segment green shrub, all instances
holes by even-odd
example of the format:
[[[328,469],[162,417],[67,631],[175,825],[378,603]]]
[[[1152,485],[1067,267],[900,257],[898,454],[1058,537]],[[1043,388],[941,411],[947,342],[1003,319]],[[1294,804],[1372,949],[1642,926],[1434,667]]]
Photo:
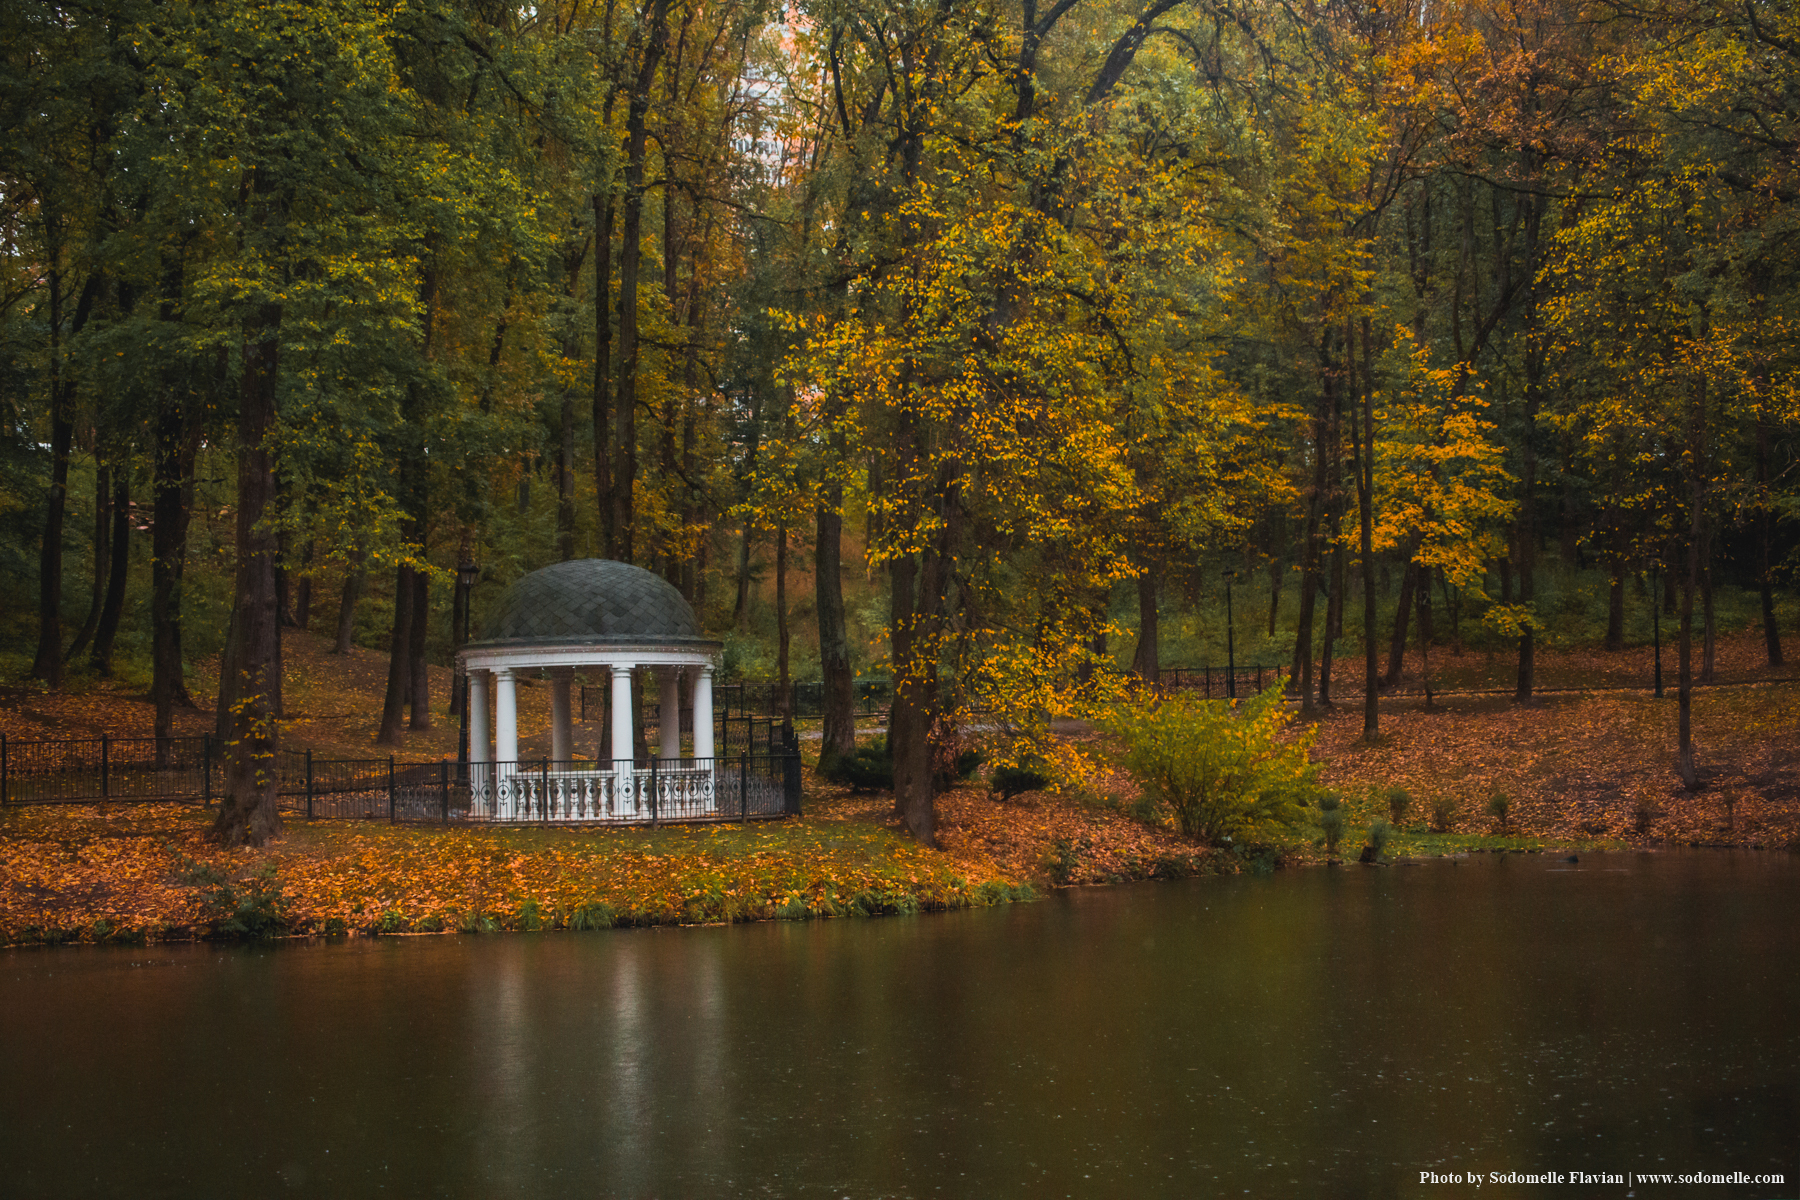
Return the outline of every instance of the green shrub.
[[[849,786],[856,792],[892,790],[894,774],[893,758],[887,737],[882,736],[865,745],[859,745],[853,754],[838,756],[829,763],[822,765],[822,772],[829,781]]]
[[[275,936],[286,929],[285,905],[281,887],[273,863],[266,863],[244,880],[233,882],[212,866],[189,861],[178,877],[181,882],[206,889],[201,896],[207,912],[210,933],[220,937],[261,939]]]
[[[1449,832],[1453,826],[1457,816],[1458,804],[1454,797],[1443,795],[1433,800],[1432,809],[1431,826],[1434,831],[1440,833]]]
[[[1412,799],[1404,788],[1393,787],[1386,790],[1385,797],[1391,824],[1397,827],[1402,825],[1411,807]]]
[[[1318,820],[1324,846],[1329,855],[1337,855],[1338,847],[1346,828],[1347,818],[1339,797],[1334,793],[1326,793],[1318,798],[1319,815]]]
[[[610,929],[617,924],[617,915],[612,906],[604,902],[595,901],[577,908],[568,920],[570,928],[576,930],[591,930]]]
[[[1377,819],[1371,823],[1368,832],[1367,848],[1371,859],[1379,859],[1384,853],[1392,834],[1392,827],[1388,821]]]
[[[1486,806],[1486,810],[1490,816],[1495,818],[1500,828],[1504,830],[1508,825],[1510,806],[1510,799],[1504,792],[1495,792],[1489,799]]]
[[[991,773],[989,781],[990,790],[1000,801],[1009,801],[1021,793],[1041,790],[1049,786],[1050,780],[1044,773],[1029,766],[1003,766],[998,767]]]
[[[1317,795],[1316,769],[1307,756],[1313,733],[1285,741],[1278,736],[1288,719],[1278,684],[1233,710],[1227,700],[1209,701],[1188,693],[1116,707],[1100,723],[1124,743],[1123,765],[1182,832],[1214,845],[1270,838],[1291,832],[1305,820],[1304,806]]]

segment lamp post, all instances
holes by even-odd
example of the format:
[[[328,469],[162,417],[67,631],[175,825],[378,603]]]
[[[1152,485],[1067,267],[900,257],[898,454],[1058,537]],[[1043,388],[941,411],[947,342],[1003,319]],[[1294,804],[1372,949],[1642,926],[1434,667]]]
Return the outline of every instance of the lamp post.
[[[458,564],[456,582],[462,598],[460,628],[452,631],[457,650],[468,643],[472,590],[479,577],[480,569],[478,564],[466,562]],[[468,677],[459,659],[454,684],[460,721],[458,762],[460,774],[466,774],[468,760],[470,723]]]
[[[1654,696],[1659,699],[1664,696],[1661,661],[1660,638],[1660,611],[1662,604],[1662,591],[1660,583],[1660,563],[1655,563],[1652,568],[1653,577],[1652,596],[1653,619],[1654,671]]]
[[[1237,695],[1235,671],[1235,645],[1232,594],[1232,585],[1236,571],[1226,571],[1225,576],[1225,583],[1227,606],[1227,631],[1228,671],[1226,693],[1227,699],[1235,699]]]

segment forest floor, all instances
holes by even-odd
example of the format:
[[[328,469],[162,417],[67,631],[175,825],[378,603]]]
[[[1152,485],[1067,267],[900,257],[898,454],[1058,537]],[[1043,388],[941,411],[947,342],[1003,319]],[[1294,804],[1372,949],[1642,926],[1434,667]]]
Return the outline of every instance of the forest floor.
[[[1004,902],[1044,888],[1261,868],[1265,861],[1208,849],[1128,816],[1129,786],[1116,777],[1086,801],[1038,792],[1003,803],[972,782],[939,799],[941,852],[925,851],[901,833],[886,795],[856,795],[807,773],[803,818],[738,825],[619,830],[434,828],[365,822],[290,820],[282,837],[261,849],[225,851],[206,840],[210,814],[182,805],[15,806],[0,812],[0,943],[156,939],[281,928],[289,933],[390,933],[698,922],[915,911]],[[1585,658],[1602,690],[1551,692],[1527,707],[1479,690],[1442,696],[1429,708],[1417,693],[1383,698],[1381,741],[1362,743],[1360,695],[1344,695],[1322,718],[1315,752],[1326,783],[1344,795],[1352,816],[1343,849],[1352,857],[1395,787],[1407,791],[1411,804],[1387,850],[1390,855],[1697,844],[1800,849],[1800,684],[1755,665],[1757,646],[1747,634],[1721,641],[1721,684],[1697,690],[1692,713],[1705,786],[1690,794],[1674,778],[1676,701],[1633,686],[1634,669],[1592,651],[1547,652],[1544,674],[1575,678]],[[288,634],[285,745],[331,756],[372,757],[387,663],[371,650],[336,656],[323,638]],[[153,714],[141,689],[93,680],[54,694],[18,687],[0,691],[0,731],[10,739],[148,735]],[[412,761],[454,755],[456,724],[439,714],[430,730],[407,732],[394,753]],[[548,727],[548,689],[524,689],[521,726]],[[181,711],[177,731],[198,734],[211,728],[209,707]],[[1291,864],[1325,860],[1321,847],[1302,843],[1280,853]],[[447,696],[449,671],[433,669],[433,692]],[[1508,802],[1504,823],[1488,807],[1497,795]],[[528,736],[523,754],[545,752]]]

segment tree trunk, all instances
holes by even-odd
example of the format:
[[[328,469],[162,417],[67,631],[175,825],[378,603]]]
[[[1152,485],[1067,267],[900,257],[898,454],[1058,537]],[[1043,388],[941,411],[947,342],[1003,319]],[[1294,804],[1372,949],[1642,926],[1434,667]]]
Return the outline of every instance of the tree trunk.
[[[1356,457],[1359,539],[1363,600],[1363,627],[1365,687],[1363,739],[1370,744],[1379,738],[1379,687],[1375,583],[1372,574],[1375,564],[1372,546],[1373,440],[1374,403],[1371,322],[1366,316],[1362,322],[1363,372],[1361,382],[1361,414],[1362,436],[1357,438],[1358,419],[1356,405],[1352,405],[1353,452]]]
[[[1421,657],[1421,681],[1425,696],[1425,707],[1428,711],[1435,706],[1429,664],[1429,651],[1432,638],[1432,629],[1430,595],[1430,568],[1421,566],[1419,585],[1416,590],[1419,622],[1419,642]]]
[[[926,846],[935,846],[935,783],[931,769],[929,744],[935,698],[935,664],[931,655],[919,653],[923,589],[919,564],[913,555],[902,555],[889,563],[892,620],[890,630],[895,678],[889,721],[889,745],[893,755],[896,812],[914,838]]]
[[[1278,552],[1271,560],[1269,565],[1270,579],[1270,601],[1269,605],[1267,635],[1272,638],[1276,632],[1281,599],[1282,587],[1285,575],[1285,561]]]
[[[1758,557],[1758,582],[1761,613],[1765,642],[1767,665],[1771,667],[1783,666],[1783,658],[1774,605],[1771,548],[1774,514],[1770,496],[1769,439],[1766,410],[1759,406],[1756,423],[1756,466],[1759,495],[1757,513]]]
[[[1344,549],[1337,541],[1338,519],[1334,513],[1332,524],[1334,547],[1328,581],[1327,611],[1324,643],[1322,651],[1318,690],[1319,704],[1328,710],[1334,706],[1331,696],[1331,678],[1335,641],[1341,631],[1345,581]]]
[[[408,564],[397,566],[394,593],[394,610],[390,641],[390,658],[381,725],[376,742],[381,745],[400,745],[406,697],[411,681],[410,653],[412,644],[411,629],[414,607],[413,570]]]
[[[354,634],[356,609],[366,583],[366,572],[365,559],[359,557],[357,563],[346,565],[340,602],[333,654],[348,654]]]
[[[1132,671],[1149,684],[1156,685],[1159,679],[1159,632],[1157,582],[1153,566],[1145,565],[1140,571],[1137,581],[1137,589],[1139,612],[1139,636],[1132,666]]]
[[[1700,580],[1702,595],[1703,617],[1703,641],[1702,664],[1699,682],[1703,684],[1711,684],[1715,681],[1716,647],[1716,637],[1710,544],[1704,549]]]
[[[92,548],[92,573],[88,614],[64,656],[65,664],[73,662],[88,643],[96,629],[103,604],[110,561],[111,533],[110,525],[111,495],[110,470],[97,460],[95,470],[95,521]]]
[[[195,706],[185,684],[182,647],[183,591],[186,547],[195,485],[194,466],[200,438],[200,424],[191,406],[181,406],[165,394],[157,416],[155,460],[153,470],[152,578],[152,697],[155,708],[155,733],[158,738],[172,737],[174,705]],[[164,765],[163,748],[159,745],[159,765]]]
[[[1686,548],[1686,568],[1683,574],[1678,641],[1678,748],[1677,771],[1685,787],[1690,791],[1698,789],[1699,781],[1691,730],[1691,711],[1693,682],[1692,657],[1694,602],[1700,584],[1702,523],[1700,488],[1697,482],[1692,485],[1690,532]]]
[[[426,644],[429,625],[429,576],[424,572],[415,570],[413,574],[412,611],[408,626],[408,663],[410,674],[408,697],[410,708],[410,729],[427,730],[431,728],[429,666],[426,655]]]
[[[1319,444],[1316,455],[1317,466],[1312,494],[1309,498],[1303,545],[1299,608],[1296,631],[1296,640],[1290,677],[1299,692],[1302,713],[1310,713],[1314,706],[1312,691],[1314,670],[1312,637],[1318,576],[1320,505],[1324,483],[1323,470],[1324,448]]]
[[[281,308],[264,304],[247,333],[241,392],[236,537],[237,559],[234,605],[235,646],[231,664],[236,694],[229,711],[224,796],[211,836],[228,846],[258,845],[279,832],[276,705],[278,664],[274,537],[266,523],[274,496],[274,476],[268,439],[274,426]]]
[[[745,517],[742,524],[739,552],[737,562],[733,625],[740,633],[749,629],[750,608],[749,598],[750,586],[750,549],[752,524],[749,518]]]
[[[45,523],[40,552],[38,645],[30,677],[44,682],[51,688],[59,688],[64,678],[60,611],[63,581],[63,529],[66,505],[69,464],[73,440],[72,389],[65,381],[66,366],[62,354],[63,317],[62,276],[53,244],[48,272],[49,340],[49,391],[51,403],[51,482],[47,496]],[[54,223],[46,216],[47,227]]]
[[[1608,601],[1608,624],[1604,647],[1609,651],[1622,651],[1624,646],[1625,590],[1625,575],[1626,567],[1625,536],[1623,527],[1615,524],[1612,534],[1609,558],[1610,575]]]
[[[314,544],[310,539],[304,546],[301,560],[302,572],[295,585],[294,618],[294,625],[303,630],[309,629],[311,603],[313,586],[313,577],[310,569],[314,553]]]
[[[854,677],[848,651],[847,625],[841,575],[842,485],[834,482],[827,486],[824,502],[818,506],[815,557],[815,588],[823,693],[823,734],[821,752],[822,768],[829,760],[855,753],[855,702]]]
[[[594,310],[596,348],[592,393],[592,414],[595,487],[603,553],[608,559],[617,557],[610,437],[613,416],[610,396],[612,331],[611,317],[612,247],[615,208],[611,190],[593,196],[597,232],[595,268],[596,274]]]
[[[778,527],[776,535],[776,589],[775,602],[777,621],[777,680],[778,694],[777,705],[778,715],[790,721],[792,717],[792,692],[789,665],[790,637],[786,588],[788,534],[785,523]]]
[[[1538,401],[1536,388],[1527,387],[1525,434],[1522,440],[1522,459],[1523,465],[1517,525],[1515,539],[1518,557],[1516,566],[1519,603],[1529,609],[1535,598],[1535,570],[1537,543],[1534,502],[1537,460],[1533,444]],[[1519,636],[1515,702],[1530,702],[1535,685],[1535,631],[1527,624]]]
[[[114,476],[114,492],[112,502],[112,543],[109,555],[110,567],[106,596],[95,636],[90,665],[100,675],[110,677],[112,673],[112,654],[122,614],[129,564],[130,505],[129,482],[129,468],[122,463]]]
[[[1402,584],[1395,613],[1391,637],[1388,667],[1381,685],[1385,688],[1392,688],[1398,685],[1404,670],[1405,647],[1409,632],[1411,613],[1416,602],[1415,594],[1419,584],[1420,566],[1409,557],[1416,552],[1416,545],[1407,547],[1408,558],[1402,579]]]
[[[651,0],[645,26],[647,33],[628,106],[625,171],[625,191],[620,263],[618,385],[617,389],[613,519],[615,530],[615,555],[620,561],[634,562],[634,490],[637,467],[636,411],[639,352],[638,291],[642,257],[642,227],[647,139],[647,116],[655,73],[667,44],[667,15],[670,0]]]

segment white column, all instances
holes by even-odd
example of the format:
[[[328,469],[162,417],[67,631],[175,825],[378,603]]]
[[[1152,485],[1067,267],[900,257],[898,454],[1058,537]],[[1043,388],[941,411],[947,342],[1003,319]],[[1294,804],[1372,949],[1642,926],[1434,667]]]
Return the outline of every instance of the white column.
[[[714,724],[712,694],[712,668],[709,664],[700,668],[693,689],[694,736],[693,741],[693,754],[696,759],[709,759],[714,757]]]
[[[466,701],[468,705],[469,729],[469,760],[471,764],[491,762],[491,751],[489,725],[487,670],[472,669],[468,672]]]
[[[633,724],[631,678],[632,667],[628,665],[614,665],[611,669],[611,705],[612,751],[616,765],[623,762],[625,770],[631,769],[633,756]]]
[[[496,682],[496,760],[501,763],[514,764],[518,759],[517,703],[516,684],[513,671],[509,668],[497,668],[494,673]]]
[[[468,706],[469,745],[468,749],[472,812],[490,814],[488,804],[492,796],[491,747],[489,737],[488,674],[486,670],[472,669],[468,671],[465,702]]]
[[[560,769],[567,769],[572,757],[572,731],[571,692],[572,670],[568,668],[555,668],[552,673],[552,706],[551,757],[553,764]]]
[[[679,759],[681,739],[679,669],[674,667],[660,667],[658,671],[660,690],[659,744],[659,757],[664,760]]]

